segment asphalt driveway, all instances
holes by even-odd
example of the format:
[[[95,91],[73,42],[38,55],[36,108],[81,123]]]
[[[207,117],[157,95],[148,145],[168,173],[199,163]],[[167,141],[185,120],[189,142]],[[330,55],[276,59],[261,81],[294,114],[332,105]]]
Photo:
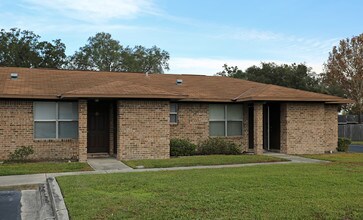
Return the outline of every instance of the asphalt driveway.
[[[9,220],[19,220],[21,219],[20,214],[21,209],[20,211],[21,203],[20,205],[21,193],[18,191],[0,191],[0,219]]]
[[[350,145],[349,148],[349,150],[347,151],[352,152],[363,153],[363,145]]]

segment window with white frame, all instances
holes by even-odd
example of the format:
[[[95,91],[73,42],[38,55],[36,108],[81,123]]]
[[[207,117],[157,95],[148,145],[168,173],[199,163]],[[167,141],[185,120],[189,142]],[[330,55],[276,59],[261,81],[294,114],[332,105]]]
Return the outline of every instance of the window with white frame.
[[[209,136],[241,136],[242,134],[243,109],[243,106],[239,104],[209,104]]]
[[[170,123],[173,124],[177,124],[178,122],[178,104],[176,103],[170,103]]]
[[[74,139],[78,138],[78,102],[34,102],[34,138],[39,139]]]

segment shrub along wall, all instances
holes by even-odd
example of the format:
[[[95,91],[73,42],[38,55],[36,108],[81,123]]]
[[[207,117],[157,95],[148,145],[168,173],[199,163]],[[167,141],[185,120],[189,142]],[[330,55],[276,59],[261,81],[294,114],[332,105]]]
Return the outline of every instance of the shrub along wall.
[[[196,145],[192,143],[188,140],[184,139],[179,139],[173,138],[175,139],[171,139],[170,144],[170,156],[190,156],[195,154],[196,150]]]
[[[202,155],[212,155],[219,154],[230,155],[234,155],[241,154],[241,146],[240,146],[233,142],[222,138],[209,138],[196,145],[192,143],[192,142],[186,139],[172,139],[170,142],[170,156],[181,156]]]

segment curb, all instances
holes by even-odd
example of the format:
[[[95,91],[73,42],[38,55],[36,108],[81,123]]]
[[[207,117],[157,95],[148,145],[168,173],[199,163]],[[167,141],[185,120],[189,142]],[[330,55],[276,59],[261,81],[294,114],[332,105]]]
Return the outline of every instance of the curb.
[[[47,187],[49,191],[49,194],[51,206],[53,210],[55,217],[56,220],[69,220],[69,216],[68,213],[61,191],[57,182],[55,178],[54,177],[50,177],[46,179],[47,185]]]

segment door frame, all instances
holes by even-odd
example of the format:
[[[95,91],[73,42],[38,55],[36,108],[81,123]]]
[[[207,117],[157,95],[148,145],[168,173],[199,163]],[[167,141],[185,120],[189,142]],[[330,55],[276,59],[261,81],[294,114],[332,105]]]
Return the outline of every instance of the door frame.
[[[281,107],[280,103],[276,102],[269,102],[263,104],[263,149],[269,151],[280,151],[281,149]],[[272,144],[274,146],[271,146],[271,142]]]
[[[263,104],[263,149],[269,151],[270,149],[270,105],[266,103],[267,104]]]
[[[255,104],[252,103],[248,104],[248,148],[249,150],[253,150],[254,148],[254,105]]]

